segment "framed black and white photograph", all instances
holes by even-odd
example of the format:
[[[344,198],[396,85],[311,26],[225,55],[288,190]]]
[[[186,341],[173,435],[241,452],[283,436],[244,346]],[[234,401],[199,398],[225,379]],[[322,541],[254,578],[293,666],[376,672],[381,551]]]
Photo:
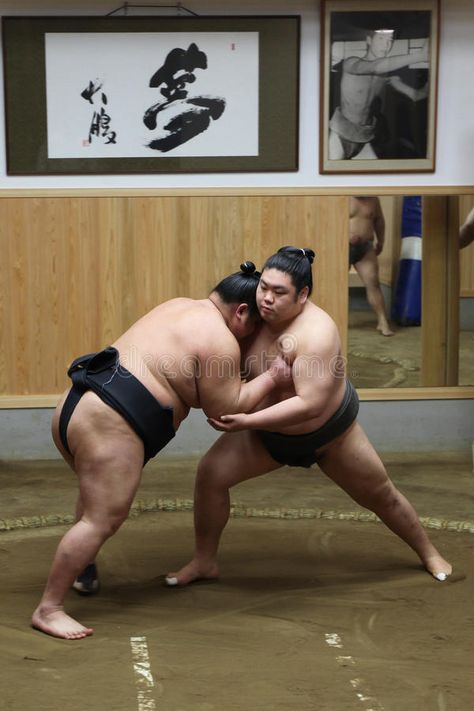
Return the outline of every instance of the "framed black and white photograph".
[[[9,17],[3,18],[3,39],[7,141],[7,171],[8,175],[44,174],[149,173],[255,171],[290,171],[298,169],[299,23],[298,16],[192,17]]]
[[[321,11],[320,173],[434,172],[435,168],[437,87],[439,35],[439,0],[391,0],[381,3],[377,0],[322,0]]]

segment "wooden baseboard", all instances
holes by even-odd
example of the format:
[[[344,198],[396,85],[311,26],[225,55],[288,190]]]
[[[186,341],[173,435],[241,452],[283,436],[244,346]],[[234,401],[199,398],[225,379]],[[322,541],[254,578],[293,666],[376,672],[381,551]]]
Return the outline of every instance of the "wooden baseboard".
[[[474,387],[470,386],[460,387],[424,387],[402,388],[362,388],[358,390],[359,397],[361,401],[392,401],[415,400],[474,399]]]
[[[474,387],[416,387],[412,388],[375,388],[371,389],[365,388],[358,390],[360,400],[369,402],[378,401],[430,400],[461,399],[474,399]],[[50,395],[42,395],[0,396],[0,409],[20,409],[55,408],[61,395],[52,394]]]
[[[59,400],[60,396],[59,394],[55,395],[38,395],[0,396],[0,409],[23,409],[46,408],[55,408]]]

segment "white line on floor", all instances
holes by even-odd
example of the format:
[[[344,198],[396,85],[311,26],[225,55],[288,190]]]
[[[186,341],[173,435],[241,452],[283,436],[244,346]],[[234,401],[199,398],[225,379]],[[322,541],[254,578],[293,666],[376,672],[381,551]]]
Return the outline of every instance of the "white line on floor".
[[[384,711],[383,707],[377,699],[369,693],[366,681],[360,677],[350,679],[350,683],[355,692],[360,702],[364,703],[365,707],[365,711]],[[341,636],[336,633],[325,633],[325,642],[332,648],[343,649],[344,647]],[[336,660],[340,666],[346,667],[357,665],[354,657],[347,655],[337,655]]]
[[[150,664],[146,637],[131,637],[130,640],[133,662],[133,667],[137,692],[138,711],[155,711],[156,707],[153,695],[154,686],[155,686]]]

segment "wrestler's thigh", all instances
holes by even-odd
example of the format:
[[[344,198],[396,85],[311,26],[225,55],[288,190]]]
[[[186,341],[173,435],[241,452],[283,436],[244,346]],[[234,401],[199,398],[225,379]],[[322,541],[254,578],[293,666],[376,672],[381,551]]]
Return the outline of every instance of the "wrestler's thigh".
[[[258,437],[253,431],[246,430],[237,432],[223,434],[208,451],[200,461],[198,469],[198,477],[208,482],[213,481],[218,484],[227,487],[231,487],[241,482],[268,473],[282,466],[270,456]]]
[[[97,457],[93,452],[88,453],[82,448],[75,456],[75,469],[79,482],[80,509],[84,516],[91,520],[100,520],[104,517],[122,519],[128,512],[140,482],[143,465],[143,448],[140,443],[124,442],[118,439],[114,442],[110,442],[111,448],[103,449]]]
[[[356,499],[371,497],[380,493],[382,489],[391,488],[392,485],[381,459],[371,444],[359,423],[355,422],[346,433],[329,445],[320,455],[318,459],[318,465],[324,473],[351,496]]]
[[[94,393],[88,392],[83,395],[72,416],[68,430],[69,442],[74,458],[74,468],[79,480],[81,504],[88,515],[101,514],[105,511],[111,514],[120,514],[127,510],[139,485],[144,456],[143,442],[121,415],[105,404]]]
[[[356,270],[364,283],[373,282],[378,282],[378,272],[379,270],[377,257],[375,253],[375,249],[371,247],[362,258],[354,264]]]

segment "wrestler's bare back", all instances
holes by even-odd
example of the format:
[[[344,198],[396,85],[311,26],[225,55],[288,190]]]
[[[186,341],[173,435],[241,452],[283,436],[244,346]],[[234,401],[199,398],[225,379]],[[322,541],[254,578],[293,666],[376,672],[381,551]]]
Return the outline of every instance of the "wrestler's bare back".
[[[342,367],[341,346],[337,327],[329,315],[313,303],[308,301],[299,315],[283,330],[279,332],[264,323],[246,349],[243,362],[243,370],[249,379],[254,378],[266,369],[274,358],[279,354],[294,368],[293,382],[297,377],[311,378],[316,392],[322,394],[324,405],[317,416],[295,425],[278,428],[283,434],[301,434],[314,431],[328,420],[338,408],[342,401],[345,391],[345,379]],[[295,385],[278,387],[259,404],[258,411],[296,395]]]
[[[121,364],[146,386],[162,405],[173,407],[175,429],[187,415],[190,408],[203,406],[198,389],[197,378],[206,372],[206,363],[210,358],[227,357],[234,359],[236,363],[235,377],[238,376],[238,361],[240,354],[237,341],[227,327],[220,311],[209,299],[197,300],[186,298],[176,298],[159,305],[140,319],[112,344],[119,351]]]
[[[378,215],[378,202],[377,198],[371,197],[350,197],[350,205],[349,240],[351,244],[359,244],[374,241],[374,223]]]

